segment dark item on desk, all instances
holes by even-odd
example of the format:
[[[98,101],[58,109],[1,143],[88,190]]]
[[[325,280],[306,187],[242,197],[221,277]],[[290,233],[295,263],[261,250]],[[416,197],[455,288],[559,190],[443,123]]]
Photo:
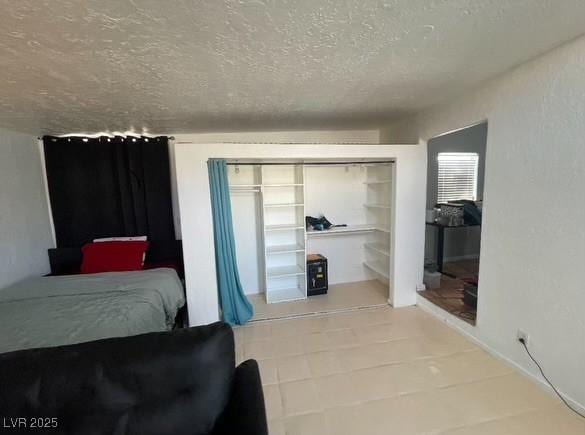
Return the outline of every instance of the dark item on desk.
[[[334,225],[329,221],[328,221],[326,217],[321,215],[321,216],[317,218],[310,216],[305,216],[306,228],[307,230],[322,231],[327,230],[334,227],[346,227],[346,224]]]
[[[307,295],[310,296],[326,294],[328,289],[328,269],[327,258],[319,254],[309,254],[307,257]]]
[[[465,224],[470,225],[480,225],[482,222],[482,213],[478,206],[477,206],[476,202],[469,200],[462,200],[461,203],[463,203],[463,216]]]

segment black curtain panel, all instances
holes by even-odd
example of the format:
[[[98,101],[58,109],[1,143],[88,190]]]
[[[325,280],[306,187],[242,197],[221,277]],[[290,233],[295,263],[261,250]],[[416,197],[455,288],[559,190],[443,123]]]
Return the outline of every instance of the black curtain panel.
[[[172,209],[168,141],[167,137],[103,137],[95,138],[73,137],[47,137],[43,137],[48,186],[58,248],[79,247],[95,238],[104,237],[146,235],[151,243],[148,255],[149,262],[174,260],[176,248]]]

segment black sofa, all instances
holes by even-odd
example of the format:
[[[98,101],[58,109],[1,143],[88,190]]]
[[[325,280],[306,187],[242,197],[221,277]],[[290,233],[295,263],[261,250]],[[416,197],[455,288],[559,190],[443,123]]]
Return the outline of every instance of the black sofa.
[[[215,323],[207,326],[120,338],[114,338],[67,346],[26,350],[0,354],[0,428],[9,433],[126,434],[148,435],[181,434],[197,435],[202,434],[220,435],[229,434],[267,435],[267,427],[264,401],[257,362],[249,360],[236,367],[233,332],[225,323]]]

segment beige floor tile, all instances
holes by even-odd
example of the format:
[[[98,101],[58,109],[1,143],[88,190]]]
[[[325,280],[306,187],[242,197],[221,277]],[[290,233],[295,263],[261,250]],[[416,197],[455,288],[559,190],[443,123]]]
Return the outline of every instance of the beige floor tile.
[[[361,344],[369,344],[381,342],[384,342],[416,336],[410,330],[413,329],[403,325],[395,324],[387,324],[383,324],[363,326],[354,328],[354,331],[358,338]]]
[[[244,353],[244,346],[242,345],[236,345],[235,348],[235,355],[236,365],[238,365],[246,359]]]
[[[313,377],[318,377],[331,375],[343,372],[344,371],[338,358],[336,353],[331,351],[326,351],[322,352],[319,352],[308,354],[306,356]]]
[[[400,309],[384,308],[254,324],[235,331],[237,359],[254,358],[258,360],[264,387],[271,433],[288,435],[297,433],[326,435],[363,434],[442,434],[459,435],[520,434],[585,435],[582,423],[533,383],[492,357],[461,335],[414,306]]]
[[[275,339],[269,342],[270,343],[272,355],[276,358],[304,354],[304,350],[303,346],[302,337],[298,336],[299,337],[290,337],[279,339]]]
[[[259,360],[272,358],[273,354],[271,341],[256,341],[244,344],[244,358],[248,359],[252,358],[253,359]]]
[[[368,435],[372,433],[370,423],[365,418],[359,406],[350,406],[346,407],[338,407],[326,409],[324,412],[327,424],[330,430],[330,435]]]
[[[381,309],[377,308],[375,309],[365,309],[361,310],[353,311],[351,317],[351,327],[355,328],[375,325],[382,324],[391,323],[391,317],[392,309]]]
[[[283,408],[286,416],[290,416],[315,412],[319,412],[323,409],[319,399],[317,391],[313,380],[304,380],[279,384],[283,402]]]
[[[279,320],[271,322],[271,337],[274,339],[281,339],[285,338],[294,337],[301,335],[300,325],[303,323],[298,320]]]
[[[277,368],[277,364],[275,359],[266,359],[264,360],[258,360],[259,369],[261,377],[262,384],[265,385],[277,384],[279,382]]]
[[[357,347],[343,349],[339,349],[335,351],[337,357],[344,371],[350,371],[373,367],[387,364],[391,361],[388,354],[386,343],[376,343],[378,344],[365,345]]]
[[[279,382],[287,382],[311,378],[311,373],[307,359],[304,355],[300,355],[296,356],[290,356],[277,359],[277,369]]]
[[[355,385],[355,390],[354,395],[362,401],[367,401],[376,400],[427,390],[431,388],[427,377],[417,368],[409,364],[393,364],[355,371],[348,374],[353,380],[352,384]]]
[[[311,297],[305,300],[286,303],[267,304],[263,294],[257,295],[252,295],[248,298],[254,307],[254,315],[253,320],[274,319],[289,316],[293,316],[310,314],[341,310],[355,309],[373,306],[382,306],[387,305],[388,293],[388,288],[377,281],[373,280],[360,282],[330,285],[329,290],[327,295],[323,295]]]
[[[372,434],[383,434],[394,433],[404,435],[428,433],[435,433],[463,425],[463,421],[458,410],[445,403],[436,400],[439,399],[434,392],[430,391],[399,396],[392,398],[369,402],[360,405],[359,409],[366,421],[372,421]]]
[[[280,419],[276,419],[278,420],[272,420],[268,421],[268,431],[269,435],[286,435],[285,427],[284,425],[284,421]]]
[[[381,344],[387,351],[388,362],[402,362],[413,361],[417,359],[439,357],[472,350],[478,349],[476,346],[462,338],[460,341],[450,341],[440,338],[431,339],[426,337],[414,337],[386,342]]]
[[[385,363],[397,363],[414,361],[421,358],[429,358],[437,354],[431,349],[426,344],[421,337],[416,337],[414,338],[410,338],[391,341],[379,344],[384,351],[385,359]]]
[[[263,387],[264,397],[266,409],[267,418],[268,420],[279,419],[283,417],[283,410],[282,399],[279,386],[277,385],[265,385]]]
[[[286,430],[286,435],[327,435],[329,432],[326,421],[325,416],[322,412],[317,413],[312,413],[286,418],[284,422]]]
[[[320,333],[310,333],[302,336],[303,346],[305,353],[310,353],[330,350],[332,346],[327,334],[319,332]]]
[[[349,312],[347,313],[338,313],[330,315],[330,320],[327,326],[327,331],[331,332],[332,331],[352,329],[353,325],[353,312]]]
[[[338,374],[330,376],[317,378],[314,380],[321,403],[324,408],[329,408],[359,404],[361,400],[360,396],[356,393],[358,385],[356,383],[354,378],[348,374]]]
[[[512,372],[512,369],[481,350],[459,353],[439,358],[428,359],[417,361],[413,363],[432,384],[437,387],[444,387],[477,381],[493,377],[505,375]]]
[[[339,329],[341,330],[328,331],[327,335],[331,344],[331,347],[335,349],[339,348],[352,347],[357,346],[359,343],[358,339],[352,329]]]
[[[542,410],[533,411],[514,416],[463,427],[444,432],[444,435],[499,435],[503,434],[510,435],[585,435],[585,421],[559,405]]]
[[[262,340],[267,340],[271,338],[271,325],[268,323],[255,323],[257,324],[252,324],[243,328],[238,328],[242,331],[244,340],[246,342]]]
[[[244,329],[246,328],[235,326],[232,328],[234,336],[235,344],[239,345],[243,344],[244,340],[243,335],[244,337]]]
[[[519,374],[514,373],[472,383],[459,385],[438,390],[442,402],[449,403],[454,406],[458,406],[461,413],[465,418],[464,423],[468,425],[519,414],[538,409],[542,409],[554,403],[550,396]]]

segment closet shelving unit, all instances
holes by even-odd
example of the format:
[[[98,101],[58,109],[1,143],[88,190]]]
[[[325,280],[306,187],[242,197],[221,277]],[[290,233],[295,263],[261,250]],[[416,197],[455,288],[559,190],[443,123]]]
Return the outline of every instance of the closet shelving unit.
[[[306,298],[306,266],[304,208],[304,169],[302,164],[293,164],[289,165],[261,165],[262,218],[264,229],[264,253],[266,296],[267,303],[274,303],[304,299]]]
[[[367,181],[364,183],[367,190],[366,195],[367,201],[364,205],[368,221],[373,223],[376,229],[368,241],[363,244],[366,251],[366,259],[363,264],[378,276],[381,280],[386,282],[390,280],[390,260],[391,256],[390,243],[390,238],[392,222],[392,206],[393,202],[392,189],[392,166],[389,164],[367,166]]]
[[[365,225],[349,225],[345,227],[334,227],[328,230],[319,231],[315,231],[311,230],[307,231],[307,237],[324,237],[334,235],[342,235],[348,233],[367,233],[372,232],[377,230],[376,225],[363,224]]]

